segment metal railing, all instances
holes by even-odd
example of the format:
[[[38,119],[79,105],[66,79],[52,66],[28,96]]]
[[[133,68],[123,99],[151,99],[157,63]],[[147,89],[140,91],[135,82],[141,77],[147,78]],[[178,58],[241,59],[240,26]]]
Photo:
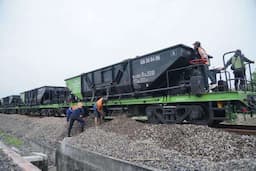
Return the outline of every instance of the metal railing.
[[[240,80],[244,81],[244,86],[243,91],[255,91],[256,89],[255,90],[256,85],[253,81],[251,67],[251,63],[245,63],[245,68],[244,79],[242,78],[235,78],[231,79],[230,77],[230,73],[228,72],[226,68],[224,68],[225,76],[225,80],[229,83],[228,86],[229,84],[228,88],[230,92],[232,90],[232,86],[231,81],[236,81],[234,80],[242,81]],[[233,54],[237,51],[230,51],[223,54],[223,66],[225,66],[226,65],[226,61],[225,57],[230,54]],[[249,73],[249,79],[251,80],[247,80],[246,71],[248,65]],[[227,72],[229,73],[229,77],[228,79]]]

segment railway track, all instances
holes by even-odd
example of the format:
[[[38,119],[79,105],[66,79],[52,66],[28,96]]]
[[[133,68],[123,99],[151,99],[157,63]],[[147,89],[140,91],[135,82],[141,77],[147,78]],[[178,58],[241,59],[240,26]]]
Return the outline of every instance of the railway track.
[[[228,132],[232,132],[244,135],[256,135],[256,125],[252,126],[254,125],[232,125],[224,124],[221,124],[213,126],[213,128],[220,129],[221,129]]]

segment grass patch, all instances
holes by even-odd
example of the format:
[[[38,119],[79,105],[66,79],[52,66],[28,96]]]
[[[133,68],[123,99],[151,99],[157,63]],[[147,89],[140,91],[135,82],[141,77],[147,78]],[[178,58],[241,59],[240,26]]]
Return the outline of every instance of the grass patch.
[[[15,146],[16,147],[21,147],[19,146],[23,145],[23,141],[22,141],[19,139],[13,136],[7,134],[0,130],[0,139],[7,145]]]

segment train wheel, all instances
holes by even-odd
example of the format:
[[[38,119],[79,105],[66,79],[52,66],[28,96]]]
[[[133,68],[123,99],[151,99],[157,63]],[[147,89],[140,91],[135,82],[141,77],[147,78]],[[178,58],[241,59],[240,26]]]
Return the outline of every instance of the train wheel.
[[[149,122],[154,124],[165,123],[165,121],[163,115],[163,110],[162,106],[158,105],[151,105],[153,106],[149,106],[146,108],[146,112],[148,119]]]

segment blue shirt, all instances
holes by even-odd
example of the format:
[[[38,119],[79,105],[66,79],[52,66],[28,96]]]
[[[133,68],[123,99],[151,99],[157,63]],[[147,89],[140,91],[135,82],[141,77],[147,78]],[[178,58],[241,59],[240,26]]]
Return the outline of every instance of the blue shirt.
[[[97,111],[97,107],[96,102],[93,106],[93,110],[96,111]]]
[[[79,118],[80,116],[80,115],[84,114],[84,112],[83,108],[79,108],[75,110],[74,109],[70,116],[72,118]]]
[[[66,110],[67,122],[68,122],[73,111],[71,107],[70,107]]]

